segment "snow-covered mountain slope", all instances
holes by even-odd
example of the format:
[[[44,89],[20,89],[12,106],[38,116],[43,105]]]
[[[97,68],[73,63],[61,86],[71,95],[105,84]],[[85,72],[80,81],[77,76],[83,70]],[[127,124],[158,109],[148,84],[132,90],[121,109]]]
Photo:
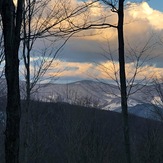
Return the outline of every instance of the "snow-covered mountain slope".
[[[41,100],[47,102],[66,102],[72,104],[87,106],[92,107],[96,107],[100,109],[121,112],[120,91],[118,86],[111,84],[107,84],[100,82],[85,80],[84,81],[80,81],[72,83],[66,84],[41,84],[34,87],[32,95],[32,99],[37,100]],[[157,85],[146,85],[148,86],[141,85],[137,85],[133,86],[131,90],[128,88],[129,95],[128,99],[129,113],[142,117],[156,119],[160,119],[162,112],[163,105],[157,88],[162,89],[163,91],[163,84],[160,84],[158,88]],[[23,85],[25,86],[25,82],[21,82],[21,93],[22,99],[24,98]]]
[[[90,106],[98,107],[100,109],[116,111],[121,111],[120,92],[119,87],[115,85],[111,84],[107,84],[99,82],[85,80],[67,84],[50,84],[44,85],[46,84],[39,85],[34,89],[38,90],[32,94],[33,98],[36,99],[42,100],[48,102],[54,102],[58,101],[71,103],[79,105]],[[136,85],[130,90],[129,88],[130,94],[128,100],[129,112],[136,115],[143,117],[150,118],[155,117],[153,116],[154,112],[153,109],[155,109],[153,104],[156,104],[154,99],[158,96],[158,93],[153,85],[146,86],[140,85]],[[161,108],[160,106],[157,108]]]
[[[37,85],[37,88],[34,88],[38,91],[32,94],[33,98],[49,102],[54,101],[52,102],[59,101],[66,102],[75,104],[79,105],[90,106],[98,107],[99,109],[115,111],[121,112],[120,93],[119,87],[112,84],[107,84],[99,82],[91,81],[86,81],[88,80],[85,81],[80,81],[72,83],[66,84],[59,84]],[[128,89],[130,92],[128,99],[129,113],[142,117],[150,118],[155,119],[159,119],[158,115],[156,115],[158,108],[161,110],[162,105],[161,107],[160,103],[156,103],[156,97],[158,100],[158,91],[156,90],[156,86],[152,85],[145,86],[141,85],[136,85],[130,90]]]

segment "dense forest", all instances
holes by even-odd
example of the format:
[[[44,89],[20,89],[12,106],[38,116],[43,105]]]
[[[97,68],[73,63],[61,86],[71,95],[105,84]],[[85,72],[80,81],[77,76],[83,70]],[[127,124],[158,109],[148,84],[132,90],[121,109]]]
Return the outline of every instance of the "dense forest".
[[[29,141],[28,154],[29,162],[36,163],[43,163],[47,162],[63,163],[67,162],[72,163],[81,163],[85,162],[94,163],[119,163],[126,162],[124,146],[124,140],[122,136],[123,129],[122,128],[122,115],[119,113],[101,110],[98,109],[72,105],[64,103],[53,103],[39,102],[31,101],[30,113],[31,117],[29,121],[30,128],[29,130],[30,134]],[[154,163],[159,163],[163,161],[163,157],[162,153],[163,149],[163,142],[162,138],[163,134],[163,126],[160,122],[138,117],[133,115],[129,115],[131,137],[132,161],[134,163],[143,163],[147,162]],[[21,148],[20,157],[20,162],[23,162],[24,154],[24,137],[25,139],[24,130],[24,118],[21,121],[21,135],[20,150]],[[1,161],[4,162],[4,147],[3,143],[4,131],[4,126],[1,122]],[[24,100],[22,102],[22,108],[26,105]]]

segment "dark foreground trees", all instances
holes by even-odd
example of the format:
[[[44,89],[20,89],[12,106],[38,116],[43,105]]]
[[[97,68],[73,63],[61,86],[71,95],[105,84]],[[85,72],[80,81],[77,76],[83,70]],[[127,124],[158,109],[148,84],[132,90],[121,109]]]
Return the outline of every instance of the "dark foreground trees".
[[[127,93],[126,78],[125,63],[124,38],[124,33],[123,29],[124,23],[124,4],[125,0],[118,0],[120,1],[114,0],[100,0],[103,2],[108,6],[110,7],[112,12],[117,13],[118,21],[117,26],[113,27],[117,29],[118,37],[118,47],[119,65],[119,72],[120,84],[121,102],[122,113],[123,125],[123,129],[124,139],[126,154],[126,161],[127,163],[131,163],[131,159],[130,144],[129,124],[128,119],[128,112],[127,97]]]
[[[20,105],[19,79],[19,61],[18,54],[20,42],[20,34],[22,19],[23,8],[24,0],[18,0],[15,7],[12,0],[0,0],[0,13],[2,17],[4,38],[5,55],[6,67],[5,72],[7,83],[8,92],[7,97],[7,107],[6,111],[7,115],[6,138],[6,162],[11,163],[18,163],[19,153],[19,139]],[[126,150],[127,157],[128,163],[131,163],[130,152],[129,130],[128,123],[127,100],[126,85],[124,50],[123,27],[123,23],[124,13],[123,14],[124,6],[124,0],[118,0],[120,1],[114,0],[115,1],[109,0],[102,0],[105,4],[111,7],[112,11],[118,13],[118,22],[117,26],[112,25],[103,23],[99,24],[85,26],[85,23],[81,28],[73,24],[69,18],[72,16],[76,16],[78,11],[82,11],[82,8],[73,11],[70,15],[66,13],[65,20],[67,17],[69,21],[67,23],[72,27],[65,32],[64,26],[63,29],[59,28],[59,32],[60,32],[64,35],[68,35],[74,31],[78,31],[82,29],[87,29],[104,25],[104,26],[117,28],[118,32],[119,54],[120,75],[121,95],[121,102],[124,124],[124,134]],[[58,21],[56,24],[52,24],[41,33],[37,33],[37,37],[44,33],[49,31],[49,29],[60,23]],[[59,33],[55,33],[53,36],[57,35]]]
[[[128,114],[127,97],[126,77],[125,68],[125,62],[124,45],[123,27],[124,17],[124,0],[119,0],[118,15],[118,36],[119,54],[119,58],[120,76],[120,83],[121,99],[121,103],[123,118],[123,129],[125,142],[126,152],[127,163],[131,163],[130,143],[129,130]]]
[[[20,101],[19,80],[19,61],[18,54],[20,42],[20,33],[22,20],[22,16],[24,0],[18,0],[17,2],[17,6],[15,6],[12,0],[1,0],[0,3],[1,5],[0,12],[2,19],[3,27],[4,43],[5,63],[6,61],[5,70],[5,75],[7,83],[7,105],[6,109],[7,119],[6,123],[5,140],[5,155],[6,163],[18,163],[19,161],[19,138],[20,120],[20,116],[21,112],[20,107]]]
[[[21,41],[20,37],[22,22],[22,17],[24,10],[24,0],[17,0],[15,6],[13,0],[0,0],[0,15],[2,19],[3,28],[2,33],[3,31],[4,41],[5,67],[5,75],[7,83],[7,105],[6,110],[7,118],[6,122],[5,141],[5,153],[6,163],[19,163],[19,144],[20,138],[19,134],[20,128],[20,120],[21,114],[20,101],[19,78],[19,51],[20,41]],[[64,17],[58,16],[58,18],[62,17],[62,20],[58,19],[53,23],[47,24],[50,25],[40,32],[34,34],[40,38],[43,34],[44,37],[53,36],[60,36],[59,31],[62,35],[62,37],[66,36],[70,37],[74,33],[82,29],[77,26],[72,26],[72,22],[70,20],[71,17],[74,17],[85,11],[85,8],[89,8],[88,7],[95,2],[88,3],[84,3],[83,2],[84,6],[77,6],[76,9],[71,9],[73,10],[68,12],[68,8],[64,8],[65,14],[64,12]],[[58,25],[58,31],[55,31],[52,35],[50,29]],[[41,27],[43,27],[47,23],[45,19]],[[68,29],[65,28],[64,23],[69,24]],[[84,25],[81,25],[83,30],[85,23],[84,21]],[[64,2],[62,2],[63,7],[65,7]],[[60,11],[62,15],[62,10],[60,10]]]

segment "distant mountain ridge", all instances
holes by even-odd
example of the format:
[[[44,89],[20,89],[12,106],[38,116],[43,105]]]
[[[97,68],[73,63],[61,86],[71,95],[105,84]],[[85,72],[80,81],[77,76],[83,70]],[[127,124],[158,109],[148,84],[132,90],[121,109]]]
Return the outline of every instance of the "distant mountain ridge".
[[[86,106],[91,107],[95,107],[104,110],[108,110],[112,111],[121,112],[120,97],[120,91],[118,87],[118,86],[112,84],[108,84],[96,81],[86,80],[63,84],[56,84],[52,83],[46,84],[39,84],[34,87],[33,92],[31,96],[33,100],[41,100],[47,102],[63,102],[71,104]],[[160,119],[160,115],[163,111],[161,103],[162,102],[158,103],[157,104],[155,99],[160,100],[159,97],[157,90],[155,85],[149,85],[145,86],[141,85],[138,85],[134,86],[130,93],[132,93],[131,94],[128,99],[129,113],[142,117],[153,119]],[[21,82],[21,95],[22,99],[24,99],[25,91],[24,93],[25,82]],[[4,85],[4,80],[2,80],[1,85]],[[163,84],[160,84],[161,88],[163,87]],[[3,91],[3,95],[5,94]],[[159,109],[159,113],[158,115],[158,111]]]
[[[82,81],[77,81],[72,83],[62,84],[51,84],[44,86],[45,85],[40,86],[40,88],[36,94],[34,94],[33,98],[36,98],[36,96],[41,100],[49,102],[64,102],[72,104],[82,105],[86,106],[86,105],[99,108],[99,109],[115,111],[119,112],[121,111],[120,98],[120,91],[118,87],[118,86],[112,84],[108,84],[96,81],[84,80]],[[155,113],[155,108],[159,108],[162,113],[162,106],[158,105],[155,106],[153,102],[155,98],[158,98],[158,93],[156,90],[154,85],[149,85],[145,86],[141,85],[137,85],[131,90],[131,94],[128,99],[129,113],[142,117],[155,119],[159,119]]]

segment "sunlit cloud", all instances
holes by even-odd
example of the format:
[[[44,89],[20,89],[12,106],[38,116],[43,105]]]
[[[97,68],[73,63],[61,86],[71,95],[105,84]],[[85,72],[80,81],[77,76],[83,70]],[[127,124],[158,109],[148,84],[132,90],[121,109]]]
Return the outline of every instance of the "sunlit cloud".
[[[113,80],[119,80],[119,64],[118,62],[114,62],[114,63],[110,61],[103,62],[100,64],[87,63],[73,62],[59,61],[58,59],[57,64],[53,62],[52,69],[45,75],[50,76],[56,76],[62,79],[62,77],[66,77],[70,79],[72,79],[75,77],[80,77],[80,79],[89,79],[108,80],[108,81]],[[158,68],[153,65],[145,65],[141,67],[136,69],[135,64],[136,63],[127,63],[126,66],[126,76],[128,81],[130,81],[134,76],[136,72],[136,75],[135,80],[139,81],[140,80],[144,80],[144,79],[148,80],[152,78],[159,77],[163,74],[163,70],[162,68]],[[60,70],[59,74],[58,71],[58,70]]]
[[[51,65],[51,71],[49,71],[47,75],[51,76],[56,75],[59,77],[65,76],[68,77],[74,77],[79,76],[85,78],[89,77],[88,76],[88,74],[89,70],[94,66],[90,63],[86,63],[74,62],[56,61]],[[59,70],[59,74],[58,72]]]
[[[130,42],[134,40],[146,39],[145,36],[148,37],[153,33],[157,32],[162,32],[163,26],[163,20],[160,20],[160,17],[163,17],[163,13],[159,11],[155,10],[154,10],[149,6],[147,2],[137,3],[132,3],[130,1],[125,9],[124,35],[128,40]],[[69,21],[71,21],[77,26],[83,25],[87,23],[89,24],[96,21],[97,25],[99,23],[106,22],[115,25],[117,25],[117,14],[110,11],[110,9],[106,9],[106,5],[105,7],[99,3],[96,3],[88,10],[75,16],[75,17],[70,18]],[[113,28],[110,28],[106,29],[98,30],[96,29],[83,31],[77,34],[76,36],[81,36],[75,40],[78,40],[76,41],[85,40],[92,40],[98,42],[105,42],[107,38],[112,44],[116,44],[117,42],[117,29]],[[71,1],[70,0],[68,6],[70,6],[69,9],[70,13],[77,6],[83,5],[83,3],[75,0]],[[63,27],[67,27],[70,25],[68,21],[64,21],[60,24],[56,25],[54,29],[58,29],[58,27],[62,28]],[[58,21],[55,18],[53,20]],[[64,0],[60,1],[64,2]],[[159,33],[159,35],[163,35],[161,34]],[[101,19],[104,18],[105,16],[105,19]],[[49,24],[51,23],[50,21]]]
[[[153,9],[149,6],[147,2],[143,2],[141,3],[132,3],[130,6],[131,10],[130,8],[128,11],[129,16],[133,17],[133,19],[138,21],[141,22],[143,21],[146,22],[146,26],[150,26],[155,30],[162,30],[163,28],[163,20],[161,19],[160,19],[163,15],[163,13],[159,11]],[[140,25],[139,23],[139,26],[142,26],[142,24]]]
[[[159,74],[163,71],[162,69],[156,68],[154,66],[146,65],[139,67],[136,66],[135,63],[131,62],[132,63],[128,63],[125,65],[126,71],[126,75],[127,81],[130,81],[134,79],[136,81],[144,80],[144,79],[148,80],[152,77]],[[107,80],[119,81],[119,63],[117,62],[108,61],[103,63],[102,63],[96,66],[95,71],[98,71],[98,75],[97,78]],[[159,71],[161,70],[161,72]]]
[[[100,52],[97,52],[97,47],[94,43],[95,48],[90,44],[88,40],[92,41],[97,42],[97,45],[101,43],[103,45],[106,40],[110,40],[110,45],[117,45],[117,30],[114,28],[109,28],[107,29],[100,30],[95,29],[82,32],[75,36],[81,36],[75,38],[75,43],[71,44],[71,39],[70,41],[70,45],[73,46],[77,45],[77,42],[80,46],[80,41],[87,41],[85,45],[83,42],[82,46],[71,47],[72,51],[67,52],[63,50],[64,53],[73,53],[73,49],[75,52],[76,61],[72,62],[57,60],[54,61],[45,75],[46,76],[57,76],[61,78],[64,77],[72,78],[78,76],[83,79],[90,78],[95,78],[113,80],[119,75],[119,64],[115,60],[114,64],[110,61],[100,61],[100,64],[87,61],[88,57],[86,55],[90,55],[90,51],[95,54]],[[111,10],[105,7],[99,3],[94,4],[91,8],[82,13],[76,15],[68,20],[62,21],[62,23],[57,23],[57,22],[68,15],[65,14],[71,13],[78,5],[78,7],[84,4],[83,2],[75,0],[68,0],[70,1],[63,0],[59,1],[55,0],[51,0],[47,7],[48,11],[45,10],[44,16],[39,20],[42,25],[39,29],[43,29],[47,25],[51,25],[56,22],[56,25],[54,26],[53,31],[55,31],[66,28],[71,24],[68,23],[73,22],[77,26],[84,25],[84,23],[99,23],[106,22],[117,26],[117,14],[111,12]],[[128,2],[125,8],[125,18],[124,27],[125,43],[129,42],[133,47],[135,44],[135,42],[144,42],[144,44],[152,33],[159,33],[159,36],[163,34],[163,19],[159,19],[163,17],[163,12],[158,11],[153,9],[149,6],[147,2],[138,3],[134,3]],[[159,77],[163,72],[162,68],[158,68],[154,66],[146,64],[141,67],[137,73],[137,79],[141,80],[145,78],[150,78],[151,76],[155,76]],[[135,64],[132,62],[126,64],[126,69],[127,79],[129,80],[132,78],[135,71]],[[81,57],[79,56],[82,49],[84,54],[86,52],[85,62],[81,63]],[[38,24],[36,24],[38,14],[33,20],[32,24],[34,29]],[[57,17],[47,19],[48,14],[52,14],[51,13],[52,8],[54,11],[53,15]],[[31,59],[32,62],[39,60],[39,56]],[[34,73],[35,69],[31,63],[31,71]],[[117,46],[114,47],[113,51],[117,50]],[[158,53],[158,48],[153,54]],[[64,9],[68,10],[66,13]],[[100,19],[104,17],[106,19]],[[53,8],[55,3],[55,8],[54,8]],[[90,1],[86,1],[89,3]],[[23,69],[23,67],[20,68]]]
[[[67,0],[69,1],[63,0],[58,1],[56,0],[49,0],[44,9],[39,12],[33,17],[32,21],[33,29],[38,28],[42,30],[48,26],[55,24],[53,28],[48,32],[60,32],[60,30],[65,30],[70,27],[74,28],[79,27],[84,27],[93,23],[95,24],[102,23],[108,23],[117,26],[117,14],[112,12],[111,12],[110,8],[106,8],[105,4],[101,4],[98,2],[93,4],[90,8],[81,10],[72,16],[67,19],[65,19],[68,15],[72,13],[78,9],[82,6],[91,2],[92,1],[86,1],[84,4],[82,1],[72,0]],[[146,32],[149,32],[149,30],[163,30],[163,20],[159,18],[163,17],[163,13],[159,11],[153,9],[149,6],[147,2],[138,3],[134,3],[128,2],[125,11],[125,20],[124,24],[125,36],[130,38],[139,35],[139,37]],[[111,41],[115,41],[117,38],[117,33],[116,29],[112,28],[100,30],[95,29],[84,31],[77,35],[84,36],[83,39],[96,40],[103,41],[107,38],[110,38]],[[37,7],[42,4],[38,3]],[[40,18],[40,12],[42,15]]]
[[[158,11],[153,9],[149,6],[147,2],[137,3],[133,3],[129,2],[127,5],[126,9],[125,7],[125,12],[124,29],[125,37],[130,38],[131,40],[140,38],[146,34],[148,33],[150,36],[150,31],[155,32],[161,32],[162,29],[163,31],[163,20],[159,18],[163,17],[163,12]],[[95,36],[89,37],[86,38],[89,39],[87,38],[98,40],[103,40],[103,42],[106,37],[110,38],[110,41],[115,41],[117,38],[117,33],[116,29],[111,28],[102,30],[101,31],[100,35],[97,34],[99,33],[99,30],[96,31],[95,29],[94,34],[96,33],[98,36],[94,35]],[[106,22],[111,24],[116,25],[117,23],[117,16],[116,12],[114,15],[110,10],[103,10],[102,12],[106,14],[103,14],[109,16],[106,20]]]

